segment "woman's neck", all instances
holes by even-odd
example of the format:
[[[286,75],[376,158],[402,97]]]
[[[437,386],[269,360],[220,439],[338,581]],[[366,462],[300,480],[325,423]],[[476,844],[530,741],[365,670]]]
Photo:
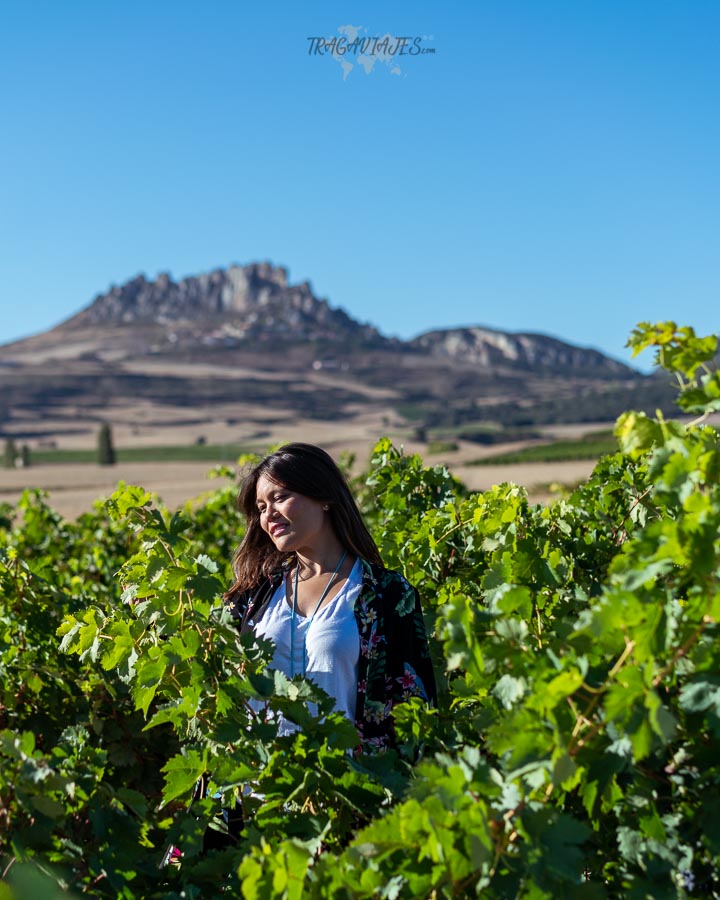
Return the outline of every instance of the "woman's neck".
[[[299,552],[295,554],[299,568],[299,577],[304,580],[333,572],[336,568],[345,550],[339,540],[334,546],[325,548],[321,551]]]

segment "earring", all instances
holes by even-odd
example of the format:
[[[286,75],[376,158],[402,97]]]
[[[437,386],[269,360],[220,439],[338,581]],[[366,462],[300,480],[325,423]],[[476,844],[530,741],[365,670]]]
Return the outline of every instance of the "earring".
[[[323,508],[323,510],[327,511],[329,510],[329,506],[328,504],[324,504],[322,508]]]

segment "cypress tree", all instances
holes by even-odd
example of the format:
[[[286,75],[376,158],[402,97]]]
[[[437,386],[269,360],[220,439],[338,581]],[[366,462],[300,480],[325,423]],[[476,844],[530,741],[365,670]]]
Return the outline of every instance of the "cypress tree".
[[[15,461],[17,454],[17,449],[14,441],[11,437],[5,440],[4,451],[4,468],[15,468]]]
[[[113,444],[111,426],[104,422],[100,427],[98,434],[98,461],[100,465],[113,465],[116,461],[116,456]]]

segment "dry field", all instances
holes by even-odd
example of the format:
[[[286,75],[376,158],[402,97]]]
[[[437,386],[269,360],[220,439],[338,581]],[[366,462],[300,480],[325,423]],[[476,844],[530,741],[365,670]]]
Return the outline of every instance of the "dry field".
[[[41,488],[48,491],[50,505],[67,518],[73,518],[91,509],[96,500],[109,497],[121,481],[142,486],[158,495],[170,508],[175,508],[194,498],[200,498],[203,493],[220,487],[222,482],[207,477],[211,467],[209,463],[148,462],[144,463],[123,463],[112,466],[85,464],[38,465],[25,470],[0,470],[0,500],[15,503],[24,488]]]
[[[146,446],[192,444],[201,434],[212,444],[247,442],[262,452],[270,446],[287,441],[300,440],[320,444],[337,458],[344,450],[354,454],[356,470],[366,467],[371,449],[380,435],[387,435],[408,453],[418,452],[427,465],[444,464],[470,489],[482,491],[502,482],[511,482],[526,487],[531,502],[546,502],[557,495],[548,488],[552,484],[571,487],[588,478],[594,466],[590,460],[502,465],[469,466],[468,461],[520,448],[522,443],[481,446],[467,442],[458,442],[458,451],[437,455],[428,455],[426,445],[413,441],[407,428],[387,427],[393,424],[388,414],[358,416],[351,422],[327,422],[292,420],[274,424],[247,416],[239,426],[236,418],[241,411],[235,405],[231,419],[217,417],[179,422],[177,408],[168,408],[166,420],[160,407],[153,405],[134,407],[132,423],[117,416],[118,424],[113,426],[116,446]],[[50,492],[50,504],[66,517],[73,518],[90,509],[94,501],[108,497],[120,481],[140,485],[157,494],[169,508],[176,508],[188,501],[199,501],[204,494],[219,488],[223,482],[207,477],[213,465],[207,462],[135,462],[106,467],[90,464],[33,465],[28,469],[0,470],[0,501],[15,503],[24,488],[41,488]],[[560,439],[579,437],[586,432],[610,427],[609,423],[549,427],[544,430],[549,437]],[[94,430],[90,427],[69,435],[58,429],[57,446],[65,448],[94,446]],[[709,418],[710,424],[720,425],[720,415]],[[46,420],[45,429],[53,425]]]
[[[179,403],[110,393],[96,396],[71,393],[45,406],[20,405],[3,425],[3,437],[13,437],[18,445],[27,444],[31,452],[46,449],[95,451],[100,422],[111,423],[115,448],[209,445],[214,446],[240,446],[260,452],[284,442],[301,440],[321,445],[337,458],[343,450],[354,454],[358,471],[366,467],[371,449],[381,435],[386,435],[408,452],[419,452],[427,464],[445,464],[471,489],[482,490],[505,480],[526,486],[533,500],[546,500],[548,483],[574,484],[588,476],[593,466],[587,462],[477,467],[466,466],[469,461],[519,447],[523,444],[484,446],[460,441],[457,451],[434,456],[427,454],[427,445],[413,441],[415,429],[394,410],[399,396],[391,384],[381,387],[352,384],[357,400],[345,402],[335,418],[303,419],[302,404],[296,403],[299,391],[348,387],[347,377],[323,370],[303,372],[289,378],[288,373],[262,370],[262,381],[276,380],[285,402],[269,406],[248,399],[254,395],[243,387],[259,375],[255,368],[205,362],[188,364],[166,359],[129,359],[129,348],[118,346],[109,352],[127,375],[189,377],[202,381],[217,378],[237,380],[237,392],[229,391],[230,400]],[[33,487],[50,491],[50,503],[65,517],[72,518],[91,508],[94,501],[110,494],[120,481],[139,484],[159,495],[168,507],[175,508],[219,486],[207,477],[211,462],[121,463],[108,468],[90,464],[31,465],[28,469],[0,470],[0,501],[15,502],[24,488]],[[103,376],[103,365],[83,356],[84,351],[98,351],[94,344],[83,345],[67,334],[59,345],[57,335],[48,334],[6,349],[3,359],[17,376],[16,366],[28,365],[28,372],[52,377],[53,369],[65,361],[67,373],[91,383]],[[569,437],[572,427],[546,430],[551,437]],[[578,426],[580,433],[593,429],[593,425]]]
[[[90,509],[95,500],[109,496],[120,481],[141,485],[159,496],[169,508],[176,508],[190,500],[200,500],[204,494],[221,486],[224,481],[208,478],[211,464],[203,462],[139,463],[121,463],[110,467],[88,464],[65,464],[37,466],[24,470],[0,470],[0,500],[14,503],[24,488],[41,488],[50,492],[50,504],[66,518],[73,518]],[[532,502],[542,502],[551,497],[546,486],[551,483],[574,484],[588,477],[594,465],[588,461],[469,467],[452,463],[449,467],[470,489],[483,490],[501,482],[510,481],[527,487]],[[426,462],[433,464],[442,460],[426,456]],[[367,455],[365,451],[358,459],[366,460]],[[414,448],[406,446],[408,452]]]
[[[270,417],[267,410],[240,401],[210,409],[185,408],[146,401],[129,402],[125,400],[102,409],[103,417],[112,423],[115,447],[188,446],[201,440],[211,445],[238,444],[264,452],[268,447],[289,441],[307,441],[321,445],[337,458],[344,450],[354,454],[358,471],[366,466],[371,449],[380,436],[386,435],[409,453],[418,452],[428,465],[445,464],[472,490],[483,490],[506,480],[525,486],[533,503],[549,500],[548,484],[574,485],[588,476],[594,465],[588,461],[492,466],[467,466],[468,461],[524,446],[520,444],[485,446],[460,441],[457,450],[443,455],[428,455],[426,445],[412,440],[413,430],[400,420],[390,406],[347,409],[343,420],[322,421],[299,418],[291,409]],[[14,503],[24,488],[41,488],[50,492],[50,504],[66,517],[73,518],[92,508],[93,501],[109,496],[120,481],[140,485],[157,494],[169,508],[175,508],[221,486],[217,480],[208,478],[212,462],[122,463],[107,468],[91,464],[34,465],[27,469],[0,470],[0,501]],[[62,408],[62,415],[32,414],[16,415],[7,433],[17,432],[18,443],[28,443],[31,450],[51,444],[59,449],[94,449],[99,420],[68,404]],[[571,437],[608,424],[546,428],[549,437]]]

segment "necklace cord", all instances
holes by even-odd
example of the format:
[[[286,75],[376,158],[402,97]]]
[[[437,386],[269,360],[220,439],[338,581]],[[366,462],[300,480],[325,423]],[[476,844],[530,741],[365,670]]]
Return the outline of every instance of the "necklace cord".
[[[295,622],[297,614],[297,602],[299,567],[299,563],[296,561],[294,580],[292,609],[291,620],[290,651],[290,674],[291,680],[294,676],[295,638]],[[307,631],[308,631],[321,604],[327,595],[338,574],[347,554],[345,549],[338,563],[320,597],[308,621]],[[307,654],[306,641],[306,635],[303,638],[303,656],[302,673],[305,677],[307,664],[306,658]]]

